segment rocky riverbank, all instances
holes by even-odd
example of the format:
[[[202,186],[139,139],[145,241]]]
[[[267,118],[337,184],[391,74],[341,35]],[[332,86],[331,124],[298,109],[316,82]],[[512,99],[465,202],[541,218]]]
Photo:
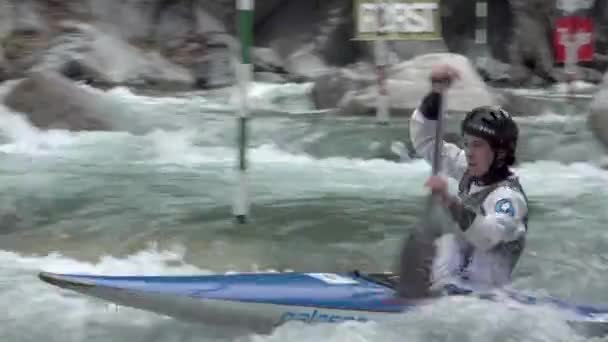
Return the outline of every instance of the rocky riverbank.
[[[29,78],[7,96],[5,103],[16,110],[26,112],[39,127],[65,127],[69,129],[112,129],[112,123],[96,118],[91,96],[82,95],[82,103],[72,105],[88,113],[74,123],[66,118],[72,107],[47,105],[68,96],[72,102],[79,92],[69,81],[84,82],[98,88],[125,86],[138,90],[178,91],[224,87],[233,85],[238,42],[235,37],[235,1],[221,0],[103,0],[0,0],[0,81]],[[474,64],[475,0],[442,0],[440,4],[442,40],[429,42],[417,41],[395,41],[390,44],[391,63],[387,72],[392,115],[402,115],[410,111],[422,94],[430,65],[440,60],[450,61],[463,71],[465,78],[454,90],[448,102],[453,110],[463,110],[474,105],[499,102],[517,114],[532,115],[542,112],[537,103],[497,88],[548,87],[567,80],[561,64],[555,62],[552,41],[553,20],[559,15],[555,0],[495,0],[488,3],[488,50],[490,62],[483,65]],[[319,108],[335,108],[341,113],[352,115],[373,114],[376,94],[372,43],[354,40],[353,0],[268,0],[255,3],[253,63],[255,80],[270,82],[314,82],[312,97]],[[588,12],[594,22],[595,54],[593,62],[580,63],[579,78],[603,89],[608,56],[603,54],[608,46],[608,5],[600,0]],[[608,130],[602,91],[597,91],[590,123],[601,141],[605,142]],[[44,118],[36,105],[57,109],[57,120]],[[50,81],[64,90],[44,91]]]

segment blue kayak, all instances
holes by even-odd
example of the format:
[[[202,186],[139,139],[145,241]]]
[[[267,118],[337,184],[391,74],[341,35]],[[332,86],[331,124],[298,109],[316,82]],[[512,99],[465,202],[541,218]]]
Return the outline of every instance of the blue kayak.
[[[290,321],[298,321],[308,323],[338,323],[348,321],[366,322],[394,319],[399,314],[414,310],[434,300],[405,301],[396,297],[395,288],[397,277],[389,273],[365,274],[356,271],[351,273],[251,273],[193,276],[108,276],[73,274],[60,274],[41,272],[38,277],[47,283],[120,305],[149,311],[179,319],[211,324],[237,326],[258,331],[270,331],[275,327]],[[518,293],[501,291],[501,296],[494,292],[474,294],[480,298],[490,300],[509,300],[528,305],[550,305],[565,313],[572,324],[583,327],[594,335],[603,334],[608,325],[608,307],[570,304],[554,298],[539,298]]]

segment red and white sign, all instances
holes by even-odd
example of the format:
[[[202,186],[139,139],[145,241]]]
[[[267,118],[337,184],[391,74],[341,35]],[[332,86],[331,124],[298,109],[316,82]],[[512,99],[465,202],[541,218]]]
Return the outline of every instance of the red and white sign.
[[[592,61],[593,57],[593,24],[590,18],[579,16],[568,16],[556,19],[554,33],[554,48],[556,61],[560,63],[566,63],[570,59],[574,59],[573,63],[584,61]]]

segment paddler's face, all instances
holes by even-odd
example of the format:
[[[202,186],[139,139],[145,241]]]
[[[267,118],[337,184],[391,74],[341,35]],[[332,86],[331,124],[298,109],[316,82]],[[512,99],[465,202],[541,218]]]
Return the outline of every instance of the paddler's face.
[[[489,169],[494,158],[494,153],[488,142],[481,138],[465,134],[464,139],[465,153],[468,166],[468,173],[473,176],[478,177],[483,176]]]

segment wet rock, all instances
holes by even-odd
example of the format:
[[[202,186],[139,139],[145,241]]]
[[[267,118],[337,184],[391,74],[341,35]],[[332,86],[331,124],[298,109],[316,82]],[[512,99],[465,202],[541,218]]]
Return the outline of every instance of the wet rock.
[[[292,53],[285,58],[285,68],[291,75],[298,76],[308,80],[321,75],[330,70],[330,66],[327,64],[316,50],[313,44],[303,46],[298,50]]]
[[[330,69],[324,57],[320,46],[327,41],[322,39],[316,40],[319,35],[326,35],[330,33],[323,30],[327,28],[327,21],[323,21],[322,13],[320,9],[321,3],[300,1],[280,5],[260,24],[256,33],[255,40],[257,46],[272,48],[282,61],[286,71],[293,75],[302,77],[306,79],[310,79]]]
[[[15,16],[14,8],[10,0],[0,0],[0,42],[4,42],[4,39],[11,34],[14,28],[14,24]]]
[[[45,8],[41,2],[34,0],[20,0],[13,2],[14,17],[13,28],[12,32],[27,33],[40,33],[48,30],[48,24],[46,19],[43,15]]]
[[[460,71],[462,80],[455,83],[448,92],[446,97],[447,109],[458,112],[465,112],[476,106],[494,104],[496,100],[469,62],[464,56],[453,54],[430,54],[417,57],[387,69],[387,87],[390,99],[390,115],[395,116],[407,116],[418,106],[422,98],[430,89],[429,75],[432,67],[440,63],[447,63],[452,65]],[[342,114],[347,115],[374,115],[376,108],[377,92],[376,80],[371,68],[366,72],[341,70],[330,77],[324,76],[316,80],[313,90],[314,103],[320,108],[332,108],[339,107]],[[326,94],[328,89],[333,89],[330,94]]]
[[[93,19],[90,23],[98,27],[104,31],[109,32],[126,40],[149,39],[154,31],[158,14],[158,9],[162,7],[163,0],[136,0],[118,1],[110,0],[106,1],[90,0],[82,0],[84,13]]]
[[[353,94],[360,89],[363,89],[375,83],[376,81],[373,66],[367,63],[359,63],[347,68],[334,68],[329,72],[324,73],[316,78],[311,92],[313,101],[317,109],[336,108],[347,99],[347,95]]]
[[[197,83],[197,88],[206,89],[224,87],[232,86],[236,81],[234,70],[232,63],[232,55],[230,51],[227,47],[219,47],[215,48],[209,49],[206,54],[197,60],[193,70]]]
[[[190,34],[196,31],[196,20],[193,0],[180,0],[176,1],[161,1],[159,6],[156,8],[156,12],[153,29],[154,31],[154,37],[158,46],[162,49],[170,49],[184,45]]]
[[[287,78],[281,75],[276,73],[266,72],[257,72],[255,73],[254,74],[254,79],[256,82],[275,83],[284,83],[288,82]]]
[[[170,62],[157,51],[145,51],[128,44],[118,37],[109,34],[87,24],[76,22],[64,22],[62,26],[63,32],[51,42],[51,46],[40,63],[33,67],[33,71],[49,70],[60,71],[68,71],[66,75],[78,74],[79,78],[101,86],[130,85],[144,87],[151,87],[170,90],[177,89],[190,89],[194,83],[194,78],[187,69]]]
[[[284,62],[281,58],[273,49],[261,47],[255,47],[251,49],[252,57],[252,61],[256,67],[256,71],[274,72],[285,73]]]
[[[86,130],[112,130],[112,124],[103,117],[107,117],[99,95],[88,91],[76,85],[68,79],[53,71],[33,72],[29,77],[18,83],[7,95],[4,101],[5,105],[14,110],[23,113],[34,126],[45,129],[65,129],[77,131]]]

